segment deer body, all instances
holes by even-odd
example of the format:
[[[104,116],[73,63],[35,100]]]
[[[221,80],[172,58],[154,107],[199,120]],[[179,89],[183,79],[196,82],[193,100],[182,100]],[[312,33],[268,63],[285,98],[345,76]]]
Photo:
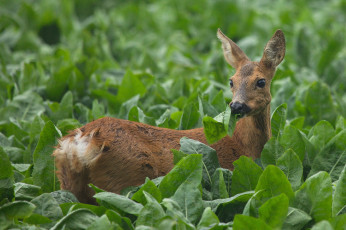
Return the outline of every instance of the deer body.
[[[74,130],[69,134],[59,140],[59,144],[54,152],[55,160],[61,187],[74,193],[80,202],[94,203],[93,192],[88,186],[89,182],[107,191],[118,193],[124,188],[142,184],[146,177],[153,178],[167,174],[173,167],[173,156],[170,149],[179,149],[180,139],[184,136],[207,144],[203,128],[188,130],[173,130],[120,119],[105,117],[89,123],[79,129]],[[233,98],[230,106],[233,113],[243,116],[237,123],[232,137],[227,136],[210,146],[216,150],[221,166],[229,169],[233,169],[232,163],[242,155],[254,158],[259,158],[264,145],[269,139],[271,135],[270,122],[270,81],[274,75],[276,66],[282,61],[285,51],[285,43],[283,33],[278,30],[274,35],[265,48],[263,56],[260,62],[251,62],[236,44],[228,38],[219,29],[218,36],[222,43],[225,58],[228,63],[236,69],[236,73],[231,79],[231,86],[233,93]]]

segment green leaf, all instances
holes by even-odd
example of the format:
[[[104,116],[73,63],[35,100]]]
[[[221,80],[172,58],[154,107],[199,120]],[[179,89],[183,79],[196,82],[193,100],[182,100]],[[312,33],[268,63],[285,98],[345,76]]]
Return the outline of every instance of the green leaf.
[[[334,216],[341,214],[342,210],[345,214],[346,208],[346,163],[341,173],[338,181],[337,182],[335,190],[333,197],[332,211]]]
[[[23,222],[33,225],[38,225],[51,223],[53,221],[48,218],[39,214],[35,213],[34,213],[29,216],[29,217],[24,219]]]
[[[335,132],[333,126],[327,121],[319,121],[310,131],[311,135],[312,135],[309,140],[317,149],[323,149],[330,139],[335,136]]]
[[[86,229],[90,230],[94,230],[95,229],[102,230],[117,229],[119,226],[117,224],[111,223],[106,215],[103,215],[94,222]]]
[[[215,120],[211,117],[205,116],[203,119],[204,133],[207,140],[209,144],[212,144],[220,140],[227,135],[227,131],[225,129],[224,124]]]
[[[345,129],[346,129],[346,119],[344,117],[340,116],[338,116],[335,126],[336,128],[335,127],[335,132],[337,133]]]
[[[241,213],[249,199],[253,196],[254,192],[250,191],[251,192],[246,192],[238,194],[229,198],[224,199],[220,199],[209,201],[204,201],[204,207],[211,207],[212,211],[216,213],[216,214],[222,222],[228,222],[233,220],[235,214]]]
[[[326,84],[321,81],[316,81],[311,84],[306,94],[305,100],[305,104],[308,112],[307,117],[311,117],[313,123],[322,120],[326,120],[330,122],[335,123],[334,122],[336,118],[336,113],[333,101],[330,90],[327,84]]]
[[[303,162],[305,154],[305,144],[302,138],[301,134],[298,129],[293,126],[289,125],[284,128],[284,129],[281,137],[279,143],[285,148],[283,149],[287,149],[291,148],[298,156],[301,162]]]
[[[239,159],[234,162],[233,161],[234,169],[232,179],[231,189],[231,193],[233,196],[240,193],[253,190],[255,189],[259,179],[263,171],[260,167],[249,158],[242,155]]]
[[[104,114],[106,114],[104,105],[101,103],[99,103],[97,99],[95,99],[92,104],[92,115],[95,120],[100,118],[104,116],[106,115]]]
[[[220,223],[218,218],[215,214],[211,209],[212,208],[208,207],[204,209],[202,216],[197,226],[197,229],[200,229],[209,227],[211,225]]]
[[[56,190],[59,186],[58,181],[55,174],[54,159],[51,155],[54,149],[53,148],[56,144],[57,140],[60,136],[56,128],[52,122],[48,121],[41,132],[39,141],[33,154],[34,165],[33,174],[32,174],[35,185],[41,186],[43,192],[50,192]]]
[[[165,206],[166,214],[166,215],[171,217],[177,220],[179,220],[187,224],[188,226],[190,223],[188,219],[187,221],[187,219],[183,213],[181,208],[178,203],[174,200],[170,198],[167,198],[163,199],[162,203],[161,203],[164,208]]]
[[[299,230],[303,228],[312,218],[305,212],[299,209],[298,209],[290,207],[289,206],[287,216],[282,227],[282,229],[293,230]]]
[[[52,112],[50,118],[55,122],[61,119],[68,118],[72,118],[73,116],[73,96],[71,91],[67,91],[69,92],[66,92],[61,101],[60,104],[56,103],[54,103],[50,104],[50,108]]]
[[[148,193],[144,191],[143,192],[147,202],[146,204],[141,210],[139,214],[136,222],[136,226],[144,225],[147,226],[155,226],[161,218],[165,216],[165,212],[161,206],[154,197],[153,197]]]
[[[190,103],[186,105],[185,106],[183,110],[183,114],[182,114],[179,126],[180,131],[181,130],[187,130],[193,128],[197,125],[200,115],[194,103]]]
[[[210,189],[212,182],[212,177],[214,173],[217,168],[221,167],[219,163],[218,158],[216,151],[212,148],[198,141],[184,137],[180,139],[180,151],[181,151],[188,154],[202,154],[202,161],[203,167],[202,178],[203,184],[205,188]]]
[[[286,122],[286,116],[287,104],[282,104],[275,109],[272,115],[271,120],[272,136],[277,138],[281,136],[283,130]]]
[[[0,177],[0,201],[6,198],[10,200],[14,197],[14,188],[13,184],[14,182],[12,165],[7,155],[4,151],[2,147],[0,145],[0,166],[1,170]]]
[[[276,165],[277,163],[277,161],[284,152],[284,150],[283,146],[279,143],[278,139],[273,136],[273,138],[272,136],[266,144],[265,144],[261,154],[261,160],[263,167],[267,167],[269,165]]]
[[[15,190],[14,188],[16,200],[26,200],[30,201],[31,200],[40,194],[41,194],[41,187],[29,184],[18,182],[20,183],[15,183]]]
[[[291,200],[294,196],[291,185],[288,180],[286,176],[278,167],[271,165],[270,165],[265,168],[259,179],[256,187],[255,190],[257,192],[261,190],[265,190],[261,194],[261,198],[264,199],[270,198],[279,195],[283,193]]]
[[[330,223],[328,221],[324,220],[314,225],[311,229],[312,230],[334,230],[334,229]]]
[[[99,204],[104,206],[107,208],[114,209],[115,211],[120,210],[130,214],[138,215],[143,207],[143,205],[139,204],[124,196],[113,193],[107,192],[101,192],[94,195],[94,196]]]
[[[295,198],[293,206],[304,211],[313,217],[316,222],[323,220],[328,220],[332,215],[332,188],[331,179],[327,172],[319,172],[306,180],[300,188],[295,194]]]
[[[75,196],[70,192],[66,190],[58,190],[50,193],[53,197],[59,204],[68,203],[79,202]]]
[[[264,203],[259,209],[259,218],[261,219],[270,226],[275,229],[281,229],[281,227],[283,223],[286,218],[287,210],[288,212],[289,201],[286,195],[282,193],[282,194],[279,195],[271,198]]]
[[[164,177],[159,186],[162,196],[162,198],[172,197],[181,184],[187,181],[197,186],[201,183],[202,175],[202,155],[198,154],[191,154],[180,160],[178,164]]]
[[[82,209],[87,209],[91,211],[98,216],[103,216],[101,215],[105,214],[108,209],[103,206],[99,206],[87,204],[76,202],[70,202],[68,203],[64,203],[59,205],[64,216],[71,212],[75,210]]]
[[[343,229],[345,225],[346,227],[346,213],[336,216],[330,221],[335,230],[342,229]]]
[[[120,225],[123,229],[127,229],[130,230],[134,229],[134,228],[131,222],[127,217],[123,217],[118,213],[113,210],[108,209],[106,212],[106,214],[108,218],[112,223],[116,223]]]
[[[196,224],[200,217],[203,211],[202,196],[200,191],[197,186],[199,185],[194,182],[190,181],[190,178],[189,178],[179,186],[179,187],[176,191],[172,199],[173,200],[177,202],[181,208],[185,216],[191,223]],[[201,171],[203,170],[200,170],[200,178],[202,173]]]
[[[135,95],[135,96],[122,103],[120,109],[118,117],[120,118],[127,119],[134,121],[139,121],[138,110],[133,110],[133,108],[137,106],[140,98],[140,95]]]
[[[120,104],[124,102],[138,94],[142,96],[146,91],[146,86],[142,83],[140,79],[140,75],[138,75],[131,72],[133,71],[127,70],[123,78],[120,87],[119,85],[119,90],[117,96],[117,100]]]
[[[236,230],[251,230],[255,229],[264,230],[269,230],[273,229],[262,220],[250,216],[240,215],[239,214],[235,216],[233,225],[233,229]]]
[[[147,178],[145,184],[133,195],[131,199],[136,201],[144,205],[146,204],[147,200],[144,194],[144,192],[146,192],[150,194],[152,196],[159,202],[163,201],[162,200],[161,192],[160,191],[155,184],[151,180]]]
[[[51,228],[52,230],[63,229],[86,229],[96,221],[99,219],[94,213],[87,209],[78,209],[68,214],[62,218]]]
[[[321,150],[315,158],[313,162],[311,170],[308,176],[310,176],[320,171],[325,171],[329,173],[333,181],[337,180],[346,163],[346,130],[343,130],[330,140],[323,150]]]
[[[1,217],[1,216],[5,216],[8,220],[19,219],[21,219],[29,217],[34,210],[35,209],[35,205],[29,202],[25,201],[15,201],[13,202],[4,204],[4,205],[0,207],[0,219]]]
[[[52,220],[56,220],[60,219],[63,215],[63,214],[58,202],[54,199],[52,195],[48,193],[45,193],[31,200],[31,203],[35,205],[36,207],[35,211],[34,209],[34,213],[35,213],[48,218]]]
[[[285,151],[285,153],[278,159],[277,164],[277,166],[286,174],[287,178],[291,184],[293,191],[297,190],[301,183],[303,172],[303,168],[302,163],[297,155],[292,149],[289,149]]]
[[[228,198],[229,196],[225,181],[223,175],[223,171],[221,168],[217,168],[219,169],[216,169],[212,177],[212,183],[211,190],[213,198],[214,199],[219,199]]]

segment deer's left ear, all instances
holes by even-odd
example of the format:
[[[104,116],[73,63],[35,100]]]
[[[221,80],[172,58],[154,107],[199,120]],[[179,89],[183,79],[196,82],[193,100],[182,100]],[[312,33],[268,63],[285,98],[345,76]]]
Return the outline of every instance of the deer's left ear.
[[[281,30],[277,30],[273,36],[269,41],[266,46],[265,46],[263,55],[261,60],[260,63],[269,68],[274,69],[281,63],[285,55],[285,39],[284,34]]]

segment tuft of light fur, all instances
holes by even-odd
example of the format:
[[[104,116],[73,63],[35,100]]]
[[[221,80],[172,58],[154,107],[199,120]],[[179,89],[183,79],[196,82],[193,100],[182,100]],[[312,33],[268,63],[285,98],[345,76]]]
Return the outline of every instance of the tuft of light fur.
[[[53,155],[59,160],[63,160],[65,158],[68,162],[69,166],[77,172],[81,172],[84,167],[89,167],[97,158],[97,157],[102,150],[102,147],[100,148],[93,143],[93,138],[95,133],[94,129],[92,132],[83,135],[82,130],[78,129],[75,136],[69,137],[60,141],[59,142],[59,146]]]

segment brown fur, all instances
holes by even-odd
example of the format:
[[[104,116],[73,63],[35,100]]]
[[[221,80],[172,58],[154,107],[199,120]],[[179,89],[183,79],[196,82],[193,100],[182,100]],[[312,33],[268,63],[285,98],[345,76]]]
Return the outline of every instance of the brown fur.
[[[94,203],[93,192],[88,186],[90,182],[105,190],[118,193],[125,187],[139,185],[143,183],[146,177],[153,178],[167,174],[173,168],[173,156],[170,149],[180,149],[180,139],[185,136],[207,144],[204,134],[203,128],[188,130],[174,130],[150,126],[145,124],[113,118],[106,117],[89,123],[79,129],[75,130],[60,140],[59,145],[53,154],[56,158],[57,175],[61,184],[61,189],[71,190],[81,202]],[[246,116],[238,121],[232,137],[227,136],[211,146],[216,150],[221,166],[233,170],[233,162],[242,155],[254,158],[259,158],[264,145],[269,139],[271,135],[270,122],[270,82],[275,72],[275,68],[281,61],[283,57],[282,46],[284,39],[282,32],[277,32],[266,46],[262,60],[258,62],[251,62],[238,46],[218,30],[218,37],[222,41],[225,59],[237,70],[232,79],[234,83],[233,92],[233,102],[238,101],[246,104],[251,110]],[[267,83],[264,88],[256,88],[256,82],[260,79],[265,79]],[[281,55],[279,59],[275,54]]]

